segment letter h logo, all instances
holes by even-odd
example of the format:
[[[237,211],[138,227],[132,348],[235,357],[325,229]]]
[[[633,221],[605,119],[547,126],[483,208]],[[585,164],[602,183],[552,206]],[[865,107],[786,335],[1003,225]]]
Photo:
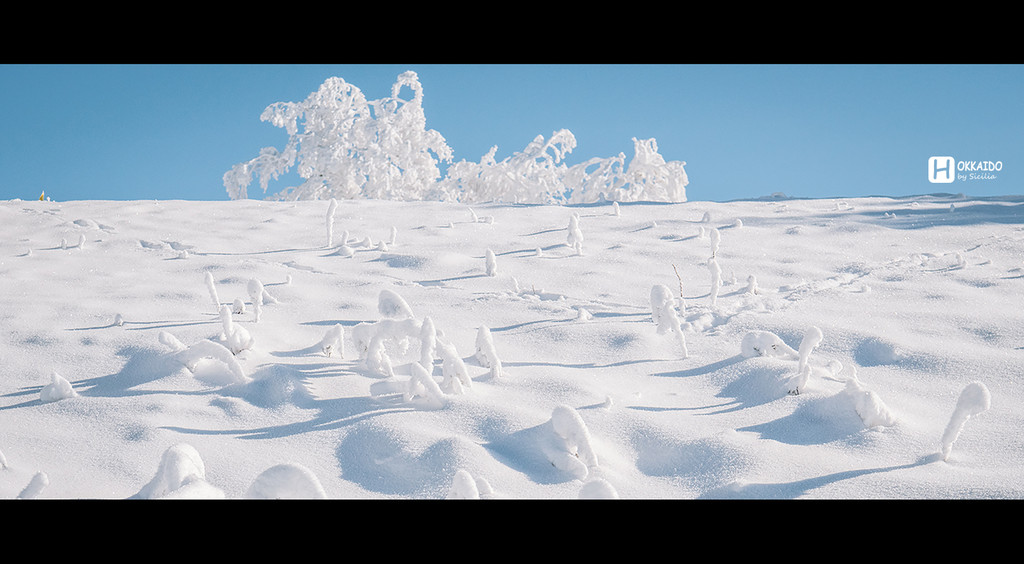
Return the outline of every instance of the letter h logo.
[[[930,157],[928,164],[928,178],[931,183],[950,183],[954,181],[955,175],[954,166],[954,161],[952,157],[941,156],[939,157]]]

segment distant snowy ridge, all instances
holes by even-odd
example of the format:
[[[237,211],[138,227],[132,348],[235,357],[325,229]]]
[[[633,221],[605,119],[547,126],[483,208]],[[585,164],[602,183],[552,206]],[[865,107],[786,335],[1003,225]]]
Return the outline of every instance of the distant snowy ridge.
[[[659,154],[656,139],[634,140],[634,156],[627,166],[623,152],[612,158],[594,158],[570,167],[562,161],[576,146],[576,139],[568,129],[555,130],[548,139],[539,134],[522,150],[499,162],[495,160],[496,145],[476,163],[463,161],[452,164],[443,178],[438,167],[440,162],[452,163],[453,152],[440,132],[425,129],[422,87],[415,72],[407,71],[398,76],[390,97],[368,102],[359,88],[337,77],[329,78],[303,102],[278,102],[266,108],[260,118],[286,130],[289,136],[286,148],[264,147],[256,158],[234,165],[222,178],[230,199],[248,198],[248,186],[257,180],[265,193],[271,182],[294,167],[304,181],[269,197],[276,200],[369,199],[420,201],[574,204],[613,201],[685,202],[688,179],[682,161],[667,161]],[[398,97],[403,86],[413,91],[410,101]]]

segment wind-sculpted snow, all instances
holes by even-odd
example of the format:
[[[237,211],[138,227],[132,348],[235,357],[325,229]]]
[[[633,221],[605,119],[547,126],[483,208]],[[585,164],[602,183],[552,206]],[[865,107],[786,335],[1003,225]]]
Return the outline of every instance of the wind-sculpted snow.
[[[487,202],[565,204],[583,204],[604,201],[646,201],[685,202],[688,179],[682,161],[666,161],[658,151],[656,139],[633,140],[635,154],[627,166],[624,153],[612,158],[593,158],[570,167],[563,161],[578,143],[569,129],[555,130],[549,138],[538,134],[523,150],[497,162],[495,146],[477,162],[453,162],[443,176],[438,165],[452,162],[454,152],[440,132],[428,129],[422,104],[424,92],[416,72],[407,71],[398,76],[389,97],[369,102],[358,87],[332,76],[302,102],[279,102],[268,106],[259,118],[285,130],[290,137],[284,149],[264,147],[256,158],[234,165],[222,178],[231,199],[248,198],[248,188],[255,180],[265,193],[272,182],[294,167],[304,182],[271,196],[280,200],[327,200],[364,198],[412,201]],[[327,245],[333,240],[333,207],[327,211]],[[410,100],[399,96],[405,87],[413,92]]]
[[[0,498],[223,499],[382,499],[937,498],[1024,497],[1024,457],[1014,446],[1024,422],[1024,395],[1018,383],[1024,340],[1022,316],[1024,220],[1019,202],[990,202],[983,207],[959,197],[924,196],[911,199],[779,200],[720,203],[610,203],[574,206],[385,201],[381,200],[176,202],[1,202],[5,231],[0,240],[0,355],[4,370],[0,385]]]

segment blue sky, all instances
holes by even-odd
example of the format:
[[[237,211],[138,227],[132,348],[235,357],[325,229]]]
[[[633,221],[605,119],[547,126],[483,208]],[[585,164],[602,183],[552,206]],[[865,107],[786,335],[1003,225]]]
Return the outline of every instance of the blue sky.
[[[302,101],[328,77],[338,76],[360,88],[369,100],[388,96],[397,75],[406,70],[416,71],[423,86],[427,126],[443,134],[459,160],[476,161],[495,144],[499,160],[523,149],[534,138],[566,127],[579,143],[567,160],[569,165],[591,158],[633,154],[632,138],[655,138],[665,159],[687,162],[689,200],[726,201],[783,192],[792,197],[897,196],[943,192],[980,196],[1024,194],[1024,65],[596,65],[469,65],[447,64],[284,65],[0,65],[0,200],[37,198],[42,191],[55,200],[228,200],[221,177],[233,165],[256,156],[262,146],[284,147],[288,134],[258,119],[264,107],[278,101]],[[959,180],[948,184],[932,184],[926,176],[930,156],[951,156],[958,161],[1001,161],[996,178]],[[254,184],[249,197],[264,197]]]

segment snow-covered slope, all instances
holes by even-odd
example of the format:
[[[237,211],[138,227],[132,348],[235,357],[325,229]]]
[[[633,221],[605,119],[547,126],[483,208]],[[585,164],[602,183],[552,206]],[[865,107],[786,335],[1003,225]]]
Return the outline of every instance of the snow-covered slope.
[[[571,207],[341,201],[329,215],[329,202],[0,201],[0,498],[264,497],[393,498],[1015,498],[1024,495],[1024,391],[1018,382],[1024,363],[1024,208],[1019,198],[973,200],[942,195],[921,197],[603,205]]]

